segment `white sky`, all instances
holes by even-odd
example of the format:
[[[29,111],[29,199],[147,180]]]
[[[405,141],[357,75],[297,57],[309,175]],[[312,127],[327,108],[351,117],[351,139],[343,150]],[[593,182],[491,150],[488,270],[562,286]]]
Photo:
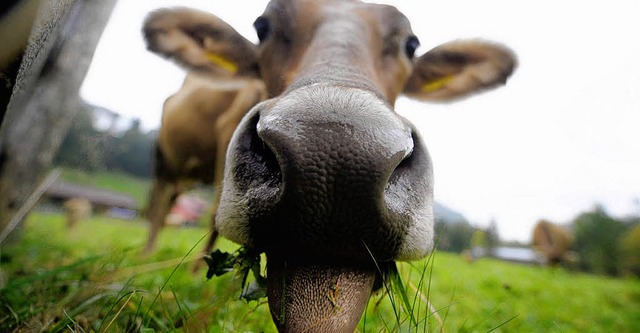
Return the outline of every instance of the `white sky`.
[[[561,1],[541,0],[532,1],[488,0],[422,1],[389,1],[407,15],[422,44],[418,54],[449,40],[478,37],[504,43],[518,54],[520,66],[505,87],[452,104],[428,104],[402,99],[398,101],[396,110],[416,123],[425,139],[435,165],[436,200],[461,212],[476,226],[485,226],[494,219],[503,238],[528,241],[534,224],[543,217],[559,223],[567,223],[579,213],[601,202],[612,215],[640,214],[640,41],[640,0]],[[257,40],[251,24],[265,7],[266,1],[201,1],[136,0],[119,2],[106,29],[81,93],[88,101],[130,117],[141,118],[146,128],[158,127],[163,100],[181,87],[184,72],[173,64],[146,51],[140,33],[143,18],[152,8],[180,5],[209,10],[224,19],[252,41]]]

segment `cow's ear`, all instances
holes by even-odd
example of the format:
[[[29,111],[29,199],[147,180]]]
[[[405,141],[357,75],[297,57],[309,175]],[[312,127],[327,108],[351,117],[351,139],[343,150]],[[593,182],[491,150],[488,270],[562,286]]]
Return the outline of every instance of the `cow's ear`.
[[[190,70],[200,70],[223,76],[235,75],[246,76],[257,76],[259,72],[257,63],[256,46],[242,36],[234,29],[220,18],[208,13],[192,9],[179,7],[156,10],[148,15],[143,26],[143,33],[147,47],[151,51],[173,60]]]
[[[517,60],[513,53],[503,46],[478,40],[460,40],[438,46],[417,59],[412,73],[405,87],[404,93],[410,97],[430,101],[446,101],[467,96],[472,93],[491,88],[500,84],[504,84],[515,68]]]

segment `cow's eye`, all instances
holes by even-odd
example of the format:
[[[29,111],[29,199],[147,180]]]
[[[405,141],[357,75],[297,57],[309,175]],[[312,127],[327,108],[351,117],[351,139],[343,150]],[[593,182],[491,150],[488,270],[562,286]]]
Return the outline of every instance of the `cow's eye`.
[[[406,54],[409,58],[413,58],[415,54],[416,49],[419,47],[420,43],[417,37],[415,36],[409,36],[405,44],[405,50]]]
[[[268,19],[262,16],[257,18],[253,25],[256,30],[259,41],[262,42],[267,38],[270,32],[270,25]]]

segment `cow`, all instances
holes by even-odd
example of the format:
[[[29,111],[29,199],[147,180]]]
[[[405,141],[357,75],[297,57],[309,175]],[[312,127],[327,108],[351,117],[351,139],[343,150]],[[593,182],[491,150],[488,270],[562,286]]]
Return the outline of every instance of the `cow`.
[[[150,223],[149,235],[143,253],[148,254],[155,250],[157,242],[157,237],[177,197],[197,184],[207,184],[219,189],[222,179],[226,149],[233,131],[246,112],[260,101],[266,99],[264,84],[259,79],[225,77],[225,73],[215,71],[195,70],[188,73],[180,90],[166,100],[163,106],[161,125],[156,142],[154,161],[154,180],[150,193],[146,213]],[[212,206],[214,212],[217,208],[220,194],[216,193]],[[205,254],[210,249],[215,239],[214,234],[205,249]]]
[[[512,51],[502,45],[482,40],[458,40],[438,46],[419,57],[415,54],[419,44],[407,18],[393,6],[334,0],[272,0],[254,24],[260,44],[248,43],[231,27],[213,15],[182,8],[164,9],[159,12],[180,22],[181,33],[148,26],[145,30],[147,41],[152,49],[197,68],[210,65],[206,59],[215,59],[216,65],[245,73],[253,71],[265,83],[270,99],[259,103],[246,114],[236,129],[228,145],[219,207],[216,214],[216,230],[224,237],[266,256],[267,300],[276,327],[282,332],[353,332],[372,292],[378,269],[395,262],[421,259],[433,249],[433,171],[430,157],[420,134],[414,125],[394,111],[395,102],[400,93],[424,101],[449,101],[504,84],[515,68],[517,61]],[[180,44],[169,41],[177,34],[184,40]]]
[[[534,227],[532,238],[532,247],[543,255],[545,259],[545,263],[552,266],[567,262],[571,263],[574,259],[575,255],[570,251],[574,241],[573,237],[568,230],[546,220],[540,220]]]
[[[179,57],[159,51],[160,56],[165,56],[190,70],[178,92],[168,98],[164,103],[159,133],[156,142],[154,165],[154,179],[147,206],[147,217],[150,222],[149,236],[143,253],[148,254],[154,251],[157,245],[157,237],[170,211],[178,196],[197,184],[210,184],[219,191],[222,180],[226,149],[233,132],[243,116],[252,107],[267,97],[264,85],[254,71],[239,71],[230,63],[225,63],[211,54],[202,59],[189,58],[185,55]],[[193,49],[193,36],[183,34],[181,22],[192,20],[189,16],[199,16],[198,12],[184,11],[180,14],[183,19],[177,20],[163,11],[156,11],[148,16],[143,25],[143,34],[148,36],[148,31],[163,31],[167,45],[163,47],[182,48],[187,51]],[[203,253],[207,253],[211,249],[217,234],[212,226],[212,232]],[[219,193],[216,193],[211,209],[215,213],[219,200]],[[155,45],[147,44],[148,49],[153,52],[159,52]],[[225,24],[218,19],[215,24]],[[251,48],[246,52],[254,52]]]

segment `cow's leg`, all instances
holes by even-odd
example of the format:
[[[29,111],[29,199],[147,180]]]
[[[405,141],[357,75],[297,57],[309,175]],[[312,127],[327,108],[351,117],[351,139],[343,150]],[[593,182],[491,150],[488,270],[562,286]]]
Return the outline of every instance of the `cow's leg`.
[[[215,227],[215,222],[216,214],[220,202],[221,186],[224,169],[224,165],[226,150],[228,144],[228,140],[219,144],[217,149],[215,169],[214,180],[215,195],[211,207],[210,227],[209,229],[210,233],[202,253],[203,256],[210,253],[218,237],[218,233]],[[204,260],[196,260],[192,267],[193,273],[204,266]]]
[[[150,195],[149,208],[148,206],[147,217],[150,223],[150,227],[147,242],[143,251],[143,254],[149,254],[153,252],[157,245],[157,237],[164,225],[165,220],[178,195],[175,183],[164,180],[156,179],[154,182]]]
[[[154,159],[154,181],[149,196],[148,204],[146,210],[146,217],[150,223],[149,235],[144,249],[142,254],[147,255],[153,252],[156,248],[158,235],[164,225],[165,219],[169,212],[179,193],[176,183],[165,160],[164,155],[160,148],[156,143]]]
[[[218,233],[215,227],[215,220],[216,214],[220,201],[220,190],[221,190],[219,186],[217,186],[215,196],[212,205],[211,209],[210,228],[210,232],[208,240],[203,251],[207,255],[212,249],[218,236]]]

